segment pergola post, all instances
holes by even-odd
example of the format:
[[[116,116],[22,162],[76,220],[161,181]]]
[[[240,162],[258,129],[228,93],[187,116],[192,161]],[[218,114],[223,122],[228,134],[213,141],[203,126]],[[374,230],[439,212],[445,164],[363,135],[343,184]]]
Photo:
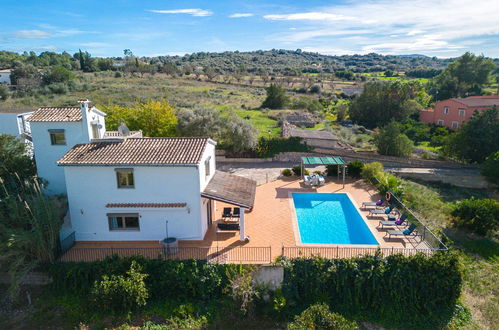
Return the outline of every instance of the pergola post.
[[[240,230],[240,239],[241,241],[245,241],[247,237],[246,238],[245,229],[245,208],[240,207],[240,225],[239,223]]]
[[[346,167],[347,166],[343,165],[343,189],[345,186],[345,177]]]
[[[337,168],[337,178],[339,182],[340,174],[340,167],[338,163]]]
[[[304,174],[305,176],[304,171],[303,158],[301,158],[301,174],[303,180],[304,178]]]

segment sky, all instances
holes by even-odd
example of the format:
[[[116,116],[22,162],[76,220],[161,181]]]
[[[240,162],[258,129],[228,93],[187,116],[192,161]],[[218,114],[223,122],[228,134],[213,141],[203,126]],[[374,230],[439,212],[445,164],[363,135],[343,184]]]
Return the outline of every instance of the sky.
[[[456,57],[467,51],[491,57],[499,57],[499,0],[340,0],[262,1],[258,0],[238,1],[215,0],[205,1],[144,0],[0,0],[0,50],[19,51],[67,51],[73,53],[80,49],[88,51],[94,56],[123,56],[123,49],[131,49],[136,56],[179,55],[196,52],[245,51],[275,49],[299,49],[331,55],[378,53],[385,54],[421,54],[440,57]]]

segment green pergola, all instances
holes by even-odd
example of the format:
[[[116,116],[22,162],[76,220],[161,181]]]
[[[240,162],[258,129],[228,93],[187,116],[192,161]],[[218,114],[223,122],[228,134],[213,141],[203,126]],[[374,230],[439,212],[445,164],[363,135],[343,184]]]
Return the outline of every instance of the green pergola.
[[[345,184],[345,170],[346,164],[341,157],[338,157],[332,156],[330,157],[301,157],[301,169],[302,177],[304,174],[304,167],[307,165],[337,165],[338,167],[338,178],[339,180],[340,166],[344,169],[342,170],[343,182],[343,188]]]

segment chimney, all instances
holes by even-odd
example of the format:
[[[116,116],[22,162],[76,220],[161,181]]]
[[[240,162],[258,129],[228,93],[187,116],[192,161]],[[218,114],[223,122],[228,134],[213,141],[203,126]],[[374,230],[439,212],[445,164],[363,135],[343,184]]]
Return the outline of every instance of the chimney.
[[[80,104],[82,117],[82,121],[84,136],[86,141],[90,141],[91,137],[89,130],[89,119],[87,115],[91,108],[89,99],[79,99],[78,102]]]

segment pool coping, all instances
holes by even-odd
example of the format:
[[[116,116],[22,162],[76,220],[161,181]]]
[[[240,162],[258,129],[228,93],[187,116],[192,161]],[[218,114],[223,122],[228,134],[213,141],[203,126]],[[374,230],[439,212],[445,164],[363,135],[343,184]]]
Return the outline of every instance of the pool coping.
[[[288,199],[290,204],[292,224],[296,246],[311,247],[352,247],[365,248],[369,247],[371,248],[382,247],[375,233],[369,224],[367,217],[361,212],[359,207],[357,203],[353,197],[349,192],[342,192],[339,194],[346,194],[354,206],[357,212],[360,216],[369,230],[371,234],[377,243],[378,244],[341,244],[333,243],[329,244],[323,243],[302,243],[298,225],[296,212],[294,204],[293,193],[308,194],[338,194],[340,193],[326,192],[303,192],[296,191],[292,192],[288,192]]]

